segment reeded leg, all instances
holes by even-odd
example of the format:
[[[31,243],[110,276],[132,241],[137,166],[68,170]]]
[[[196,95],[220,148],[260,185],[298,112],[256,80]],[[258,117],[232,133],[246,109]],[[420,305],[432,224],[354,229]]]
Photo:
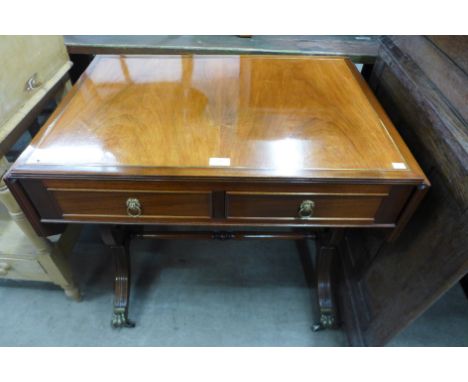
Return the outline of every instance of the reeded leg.
[[[336,328],[338,325],[338,312],[335,300],[334,275],[335,263],[337,256],[337,246],[342,237],[342,230],[335,230],[327,237],[322,237],[317,240],[317,262],[316,266],[317,272],[317,287],[319,311],[320,316],[318,322],[313,327],[314,331],[325,329]]]
[[[130,263],[127,239],[125,233],[119,230],[113,230],[109,228],[105,228],[101,231],[104,243],[110,247],[114,260],[115,268],[114,291],[114,304],[111,324],[113,328],[133,327],[136,325],[128,319],[128,311],[130,291]]]
[[[319,315],[320,313],[319,321],[314,326],[314,331],[331,328],[335,327],[337,322],[337,316],[334,298],[333,283],[332,276],[333,262],[336,250],[332,247],[322,246],[318,248],[317,259],[317,289],[319,309]]]

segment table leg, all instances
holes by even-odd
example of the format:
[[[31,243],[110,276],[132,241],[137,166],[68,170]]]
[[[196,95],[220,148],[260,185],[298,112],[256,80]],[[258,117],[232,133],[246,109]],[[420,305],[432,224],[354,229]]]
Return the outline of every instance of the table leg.
[[[325,329],[336,328],[338,325],[338,312],[336,303],[334,286],[335,282],[334,278],[335,264],[337,256],[337,247],[343,236],[343,230],[339,229],[335,229],[328,235],[322,235],[316,240],[317,246],[317,260],[316,265],[317,277],[317,288],[319,311],[319,322],[313,325],[314,331]]]
[[[101,235],[104,242],[111,249],[114,260],[115,267],[114,290],[114,301],[113,314],[111,324],[113,328],[133,327],[136,325],[128,319],[128,312],[130,292],[130,261],[128,247],[128,237],[124,231],[119,229],[113,229],[109,227],[106,227],[101,230]]]

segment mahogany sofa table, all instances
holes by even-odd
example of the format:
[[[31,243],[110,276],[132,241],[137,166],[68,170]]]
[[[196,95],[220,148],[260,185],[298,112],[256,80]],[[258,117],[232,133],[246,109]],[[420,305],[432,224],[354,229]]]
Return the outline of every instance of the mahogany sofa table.
[[[114,313],[112,323],[114,327],[133,326],[128,319],[129,282],[128,239],[133,236],[156,238],[196,237],[205,238],[270,238],[307,239],[318,235],[318,290],[321,327],[334,327],[337,323],[331,280],[332,261],[345,228],[378,228],[388,230],[388,240],[395,238],[403,228],[429,186],[428,181],[389,119],[351,62],[344,58],[291,56],[98,56],[8,173],[6,182],[38,234],[45,236],[56,233],[67,223],[101,223],[104,242],[111,247],[116,261]],[[257,231],[237,231],[236,227],[250,227]],[[177,226],[177,231],[163,230],[169,226]]]

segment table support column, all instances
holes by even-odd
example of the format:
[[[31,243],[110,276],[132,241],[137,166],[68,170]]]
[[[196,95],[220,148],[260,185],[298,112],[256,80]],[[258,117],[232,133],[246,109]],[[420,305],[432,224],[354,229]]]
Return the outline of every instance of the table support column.
[[[343,237],[344,230],[340,229],[333,229],[327,234],[320,235],[316,241],[317,254],[316,261],[316,270],[317,290],[319,310],[319,321],[313,327],[314,331],[334,328],[338,327],[338,311],[336,303],[335,286],[335,268],[337,257],[338,245]]]
[[[115,265],[114,276],[114,304],[111,324],[113,328],[134,327],[136,324],[128,319],[128,314],[130,291],[130,268],[129,245],[128,234],[122,229],[107,227],[101,228],[101,236],[103,241],[111,250]]]

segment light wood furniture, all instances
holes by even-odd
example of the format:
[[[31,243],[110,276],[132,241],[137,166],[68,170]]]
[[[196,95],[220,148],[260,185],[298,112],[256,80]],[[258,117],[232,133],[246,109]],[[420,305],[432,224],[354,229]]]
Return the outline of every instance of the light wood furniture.
[[[1,231],[0,236],[0,278],[51,282],[61,286],[69,297],[79,299],[79,293],[72,280],[70,269],[65,254],[70,251],[73,239],[76,235],[76,229],[71,229],[60,238],[56,238],[52,241],[37,235],[3,181],[3,175],[10,165],[4,156],[12,145],[25,131],[46,103],[54,97],[58,99],[71,87],[67,79],[67,73],[71,65],[61,36],[2,36],[0,41],[0,201],[6,209],[3,214],[7,213],[11,220],[5,219],[0,220]]]
[[[98,223],[103,225],[103,240],[111,247],[116,259],[114,326],[131,326],[127,316],[129,289],[127,236],[158,238],[201,235],[221,239],[251,237],[310,238],[315,228],[319,240],[318,287],[322,327],[334,327],[337,323],[331,275],[335,253],[345,228],[379,228],[387,230],[389,240],[398,236],[430,184],[396,130],[351,62],[344,58],[285,56],[98,56],[28,148],[9,171],[6,182],[39,235],[57,233],[65,223]],[[143,226],[168,226],[187,227],[188,233],[148,232]],[[233,231],[237,227],[284,228],[284,233],[255,233]],[[197,232],[196,225],[207,231]]]

